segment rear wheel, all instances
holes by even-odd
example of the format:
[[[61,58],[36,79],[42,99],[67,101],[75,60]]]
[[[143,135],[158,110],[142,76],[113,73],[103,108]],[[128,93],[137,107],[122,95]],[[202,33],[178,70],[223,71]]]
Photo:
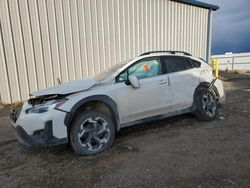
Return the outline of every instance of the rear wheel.
[[[112,144],[114,140],[115,136],[115,130],[113,122],[111,118],[105,114],[101,112],[94,110],[93,110],[86,112],[82,112],[78,114],[70,130],[70,143],[75,152],[76,152],[81,155],[92,155],[107,150]]]
[[[217,105],[216,98],[213,92],[207,88],[201,88],[197,93],[195,100],[196,105],[196,109],[195,113],[197,117],[201,120],[208,121],[210,121],[216,118],[217,114]]]

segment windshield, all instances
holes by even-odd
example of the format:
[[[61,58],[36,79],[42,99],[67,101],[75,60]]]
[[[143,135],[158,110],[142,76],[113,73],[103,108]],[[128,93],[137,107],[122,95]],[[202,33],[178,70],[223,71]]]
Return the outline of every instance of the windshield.
[[[129,62],[131,60],[126,60],[128,61],[121,62],[115,65],[114,65],[107,69],[101,72],[94,77],[97,81],[101,81],[104,80],[113,74]]]

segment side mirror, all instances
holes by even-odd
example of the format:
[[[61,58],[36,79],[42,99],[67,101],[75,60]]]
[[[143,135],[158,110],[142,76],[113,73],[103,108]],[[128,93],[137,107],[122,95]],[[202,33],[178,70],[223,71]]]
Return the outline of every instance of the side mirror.
[[[137,77],[133,75],[130,75],[128,79],[131,84],[133,88],[138,89],[140,86],[139,81]]]

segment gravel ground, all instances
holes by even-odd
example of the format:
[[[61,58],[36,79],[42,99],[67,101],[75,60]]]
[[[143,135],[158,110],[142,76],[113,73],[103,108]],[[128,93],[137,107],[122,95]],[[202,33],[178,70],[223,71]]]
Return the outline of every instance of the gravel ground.
[[[123,129],[119,133],[112,148],[108,151],[95,156],[87,157],[81,157],[76,155],[68,145],[64,145],[47,148],[28,149],[20,145],[15,138],[14,132],[10,125],[8,117],[8,110],[0,110],[0,187],[74,187],[187,187],[250,187],[250,92],[243,89],[250,89],[250,76],[239,74],[225,74],[224,79],[227,100],[217,119],[212,122],[201,122],[191,115],[184,115],[163,120],[140,125]]]

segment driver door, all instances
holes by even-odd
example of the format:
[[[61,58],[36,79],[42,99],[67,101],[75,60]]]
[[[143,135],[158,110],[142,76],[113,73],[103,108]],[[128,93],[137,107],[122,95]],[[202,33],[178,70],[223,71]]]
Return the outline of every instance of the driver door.
[[[124,71],[117,77],[115,85],[116,94],[121,123],[125,123],[153,116],[162,114],[171,111],[170,105],[171,99],[171,95],[170,88],[167,75],[162,75],[161,63],[160,58],[156,57],[151,58],[146,58],[138,61]],[[130,85],[126,82],[129,75],[135,75],[139,79],[140,87],[137,89],[135,89]]]

